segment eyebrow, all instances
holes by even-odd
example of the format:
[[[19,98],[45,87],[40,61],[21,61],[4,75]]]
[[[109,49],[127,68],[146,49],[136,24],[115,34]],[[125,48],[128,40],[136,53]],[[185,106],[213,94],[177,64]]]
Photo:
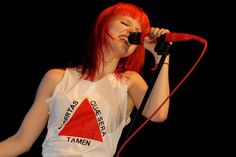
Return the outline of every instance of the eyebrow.
[[[126,20],[126,21],[130,23],[128,24],[132,24],[132,22],[129,18],[125,17],[120,17],[121,20]],[[136,27],[135,30],[141,32],[141,28]]]

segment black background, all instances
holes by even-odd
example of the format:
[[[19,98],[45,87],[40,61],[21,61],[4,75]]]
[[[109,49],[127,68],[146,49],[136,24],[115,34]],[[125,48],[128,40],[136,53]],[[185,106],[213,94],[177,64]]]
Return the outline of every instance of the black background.
[[[224,42],[227,37],[223,35],[231,32],[233,19],[233,5],[229,2],[207,2],[206,0],[190,1],[182,0],[176,1],[154,0],[126,0],[142,7],[149,16],[152,26],[167,28],[174,32],[182,32],[197,35],[207,40],[209,45],[205,54],[198,65],[190,76],[171,98],[170,110],[168,119],[162,124],[149,122],[131,141],[122,152],[121,156],[167,156],[173,153],[176,155],[189,156],[207,154],[218,154],[222,152],[222,144],[226,146],[227,142],[221,142],[231,138],[226,136],[225,130],[232,125],[228,122],[231,117],[225,116],[224,113],[228,111],[228,101],[222,99],[224,94],[229,94],[228,90],[222,90],[227,86],[224,77],[230,75],[228,70],[222,66],[225,59],[230,67],[228,60],[230,58],[226,53],[233,53],[228,49],[229,42]],[[12,135],[16,132],[33,101],[36,90],[39,83],[46,71],[52,68],[60,68],[79,63],[84,49],[91,26],[97,15],[104,9],[110,5],[119,2],[116,0],[93,0],[89,1],[25,1],[9,2],[2,5],[4,9],[2,14],[1,73],[1,90],[0,141]],[[189,42],[176,43],[171,47],[170,79],[171,89],[173,89],[191,67],[197,59],[202,51],[203,45],[196,41],[187,41]],[[30,151],[21,156],[40,156],[41,152],[41,146],[46,132],[44,131]],[[147,52],[145,68],[146,80],[148,81],[151,75],[149,69],[153,61]],[[144,118],[140,117],[139,123],[143,122]],[[122,136],[120,143],[122,142],[124,136]]]

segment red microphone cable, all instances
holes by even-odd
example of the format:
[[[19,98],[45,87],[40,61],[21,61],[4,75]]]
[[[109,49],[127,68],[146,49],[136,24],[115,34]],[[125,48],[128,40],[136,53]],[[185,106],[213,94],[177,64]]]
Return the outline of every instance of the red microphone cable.
[[[183,83],[194,69],[200,61],[204,55],[208,44],[206,40],[198,36],[189,34],[179,33],[166,33],[166,42],[186,41],[189,40],[196,40],[204,44],[204,47],[200,55],[197,60],[194,64],[186,74],[183,78],[176,86],[166,98],[156,110],[152,113],[150,117],[146,118],[148,119],[142,123],[124,142],[121,146],[117,153],[116,157],[119,157],[121,152],[128,142],[144,127],[147,123],[149,121],[155,116],[164,104],[177,90]]]

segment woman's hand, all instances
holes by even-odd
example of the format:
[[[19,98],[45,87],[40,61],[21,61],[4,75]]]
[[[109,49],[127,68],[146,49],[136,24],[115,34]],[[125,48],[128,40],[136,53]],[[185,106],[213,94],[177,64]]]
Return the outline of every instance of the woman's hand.
[[[155,53],[154,49],[156,45],[156,41],[155,43],[156,38],[157,38],[166,33],[167,33],[171,32],[169,30],[164,28],[160,28],[156,27],[157,28],[152,27],[150,31],[150,36],[146,36],[144,40],[144,45],[145,49],[146,49],[154,55],[156,62],[157,63],[159,62],[160,56],[158,56],[156,52]]]

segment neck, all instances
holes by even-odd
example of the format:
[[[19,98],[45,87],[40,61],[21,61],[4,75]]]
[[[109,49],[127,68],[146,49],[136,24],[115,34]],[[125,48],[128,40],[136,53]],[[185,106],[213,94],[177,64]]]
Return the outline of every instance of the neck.
[[[97,73],[96,72],[95,80],[101,79],[101,78],[110,73],[112,73],[116,70],[119,60],[120,59],[114,58],[110,60],[106,59],[105,58],[105,63],[101,65],[100,66],[100,67]]]

